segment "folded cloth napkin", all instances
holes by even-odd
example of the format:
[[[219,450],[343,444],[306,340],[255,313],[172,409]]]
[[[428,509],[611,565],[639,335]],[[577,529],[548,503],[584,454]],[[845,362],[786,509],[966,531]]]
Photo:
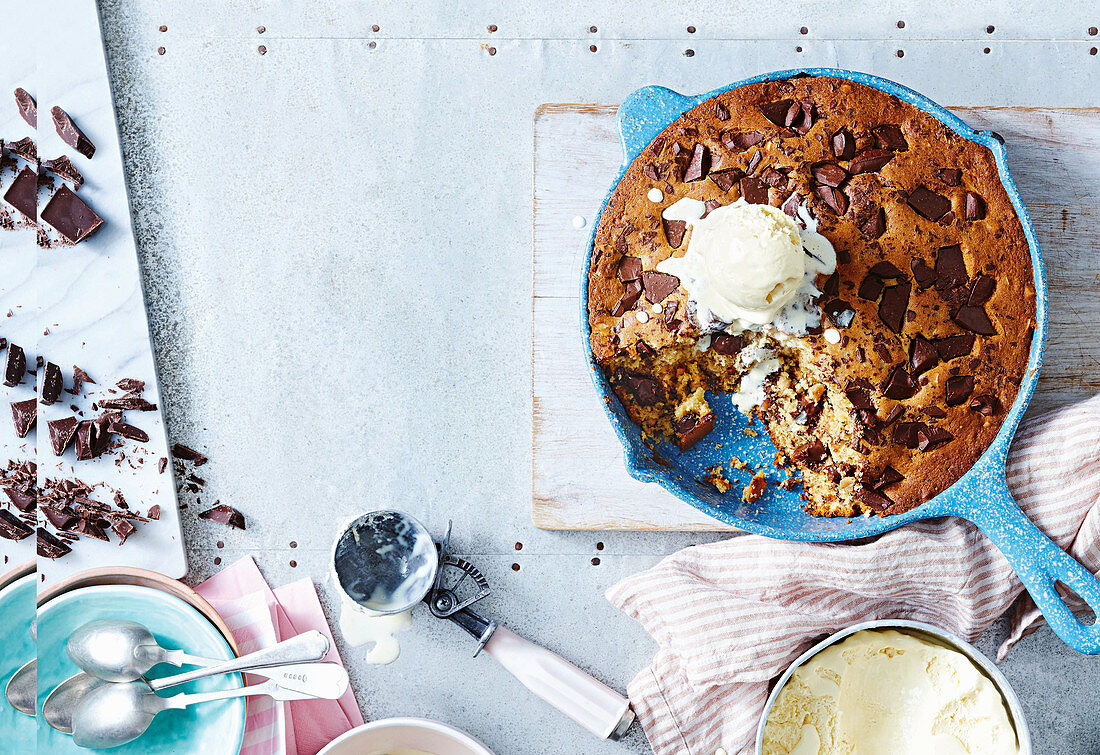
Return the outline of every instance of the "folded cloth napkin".
[[[319,630],[330,639],[330,650],[324,660],[342,663],[312,581],[306,578],[272,591],[251,556],[238,561],[196,587],[196,591],[211,603],[228,625],[243,655],[313,629]],[[248,698],[245,736],[241,751],[242,755],[313,755],[339,735],[364,723],[350,687],[339,700],[314,700],[279,703],[265,697]]]
[[[1016,601],[1010,635],[1000,649],[999,660],[1017,642],[1042,624],[1042,617],[1027,597],[1017,600],[1024,588],[996,547],[968,522],[952,518],[920,522],[856,544],[814,544],[779,541],[748,535],[686,549],[613,586],[606,594],[611,602],[639,621],[660,645],[656,657],[628,686],[630,699],[656,755],[712,755],[720,746],[731,754],[752,752],[758,720],[773,680],[820,636],[866,620],[897,618],[931,623],[973,641]],[[1043,531],[1093,572],[1100,572],[1100,401],[1100,396],[1029,419],[1018,430],[1009,456],[1007,478],[1015,500]]]

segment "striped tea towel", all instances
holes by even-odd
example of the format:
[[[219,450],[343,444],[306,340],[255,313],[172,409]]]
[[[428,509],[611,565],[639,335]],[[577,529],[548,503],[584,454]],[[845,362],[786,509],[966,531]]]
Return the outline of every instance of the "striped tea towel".
[[[928,622],[973,641],[1015,602],[1011,632],[998,657],[1041,624],[1043,619],[1026,595],[1019,600],[1023,587],[999,551],[970,523],[952,518],[917,523],[856,544],[813,544],[780,541],[749,535],[686,549],[613,586],[606,594],[611,602],[639,621],[660,645],[654,660],[628,686],[630,699],[656,755],[712,755],[720,746],[732,754],[752,753],[758,720],[773,680],[818,637],[866,620],[896,618]],[[1007,477],[1016,501],[1043,531],[1093,572],[1100,572],[1100,401],[1098,397],[1026,420],[1018,430],[1009,457]]]
[[[251,556],[236,562],[196,587],[196,591],[210,602],[229,626],[242,654],[271,645],[312,629],[317,629],[330,638],[330,650],[324,661],[342,663],[312,581],[306,578],[272,591]],[[242,755],[313,755],[342,733],[364,723],[350,687],[339,700],[316,700],[279,703],[265,697],[249,697]]]

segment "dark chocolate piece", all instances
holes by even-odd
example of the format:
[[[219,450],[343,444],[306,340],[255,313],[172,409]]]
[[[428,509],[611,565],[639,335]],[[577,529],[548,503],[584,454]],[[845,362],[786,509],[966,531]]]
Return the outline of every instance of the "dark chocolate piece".
[[[229,526],[244,530],[246,529],[244,515],[232,507],[225,504],[221,504],[198,514],[199,518],[205,519]]]
[[[21,383],[26,371],[26,361],[25,354],[22,348],[16,344],[13,343],[8,346],[6,360],[4,384],[9,387],[13,387]]]
[[[161,508],[159,504],[156,504],[150,507],[146,515],[148,519],[153,520],[159,520],[161,512]]]
[[[935,263],[935,271],[936,275],[935,288],[940,291],[952,289],[967,282],[968,274],[960,245],[950,245],[952,246],[941,247],[938,251]]]
[[[965,220],[970,221],[974,221],[984,219],[986,215],[986,209],[984,201],[980,196],[973,192],[967,192],[965,196],[964,215]]]
[[[41,213],[41,218],[71,242],[78,243],[96,232],[103,223],[103,219],[97,214],[74,192],[63,184],[53,195]]]
[[[971,353],[975,339],[974,335],[968,333],[962,335],[946,337],[932,341],[932,343],[939,355],[940,359],[946,362],[956,358],[968,355]]]
[[[121,389],[128,392],[140,392],[144,390],[145,382],[134,378],[125,378],[116,382],[116,386]]]
[[[208,462],[208,458],[201,453],[179,443],[175,443],[172,447],[171,452],[173,457],[193,462],[194,466],[201,466]]]
[[[909,398],[916,394],[920,387],[917,381],[899,364],[893,370],[883,388],[883,394],[888,398],[896,400],[901,400]]]
[[[714,350],[715,352],[729,356],[735,356],[740,353],[744,346],[744,337],[740,335],[732,335],[720,333],[712,336],[710,348]]]
[[[140,442],[148,442],[149,438],[148,434],[143,430],[127,423],[119,421],[111,421],[108,427],[109,431],[128,439]]]
[[[56,131],[65,143],[87,158],[91,159],[95,152],[95,146],[79,128],[68,113],[58,106],[54,106],[51,110],[51,114]]]
[[[0,510],[0,538],[16,541],[22,540],[34,533],[34,530],[20,518],[6,509]]]
[[[52,420],[48,422],[51,444],[54,452],[56,456],[61,456],[72,441],[76,434],[79,421],[74,417],[65,417],[56,420]]]
[[[924,423],[918,422],[898,422],[894,429],[893,438],[894,442],[905,447],[917,449],[919,441],[918,435],[921,430],[927,427]]]
[[[698,142],[694,148],[690,161],[685,171],[683,180],[686,182],[692,182],[701,180],[706,177],[710,169],[711,160],[709,150],[707,146]]]
[[[973,391],[975,383],[973,377],[969,375],[952,376],[947,379],[945,387],[945,400],[948,406],[955,406],[961,404],[967,400]]]
[[[872,211],[865,221],[860,226],[860,232],[866,239],[873,240],[879,238],[884,234],[886,226],[886,221],[885,210],[880,207]]]
[[[823,163],[811,166],[811,173],[814,179],[820,184],[833,187],[840,187],[848,177],[848,172],[838,165],[829,163]]]
[[[781,127],[788,125],[787,117],[789,112],[798,107],[792,100],[782,100],[764,104],[760,106],[761,111],[766,118],[774,124]]]
[[[737,132],[727,131],[722,134],[721,138],[724,145],[731,150],[736,151],[743,151],[760,143],[764,138],[764,134],[756,131],[739,133]]]
[[[695,445],[714,429],[715,417],[714,413],[707,413],[701,417],[695,414],[687,414],[677,422],[677,445],[680,451],[686,451]]]
[[[912,374],[918,375],[934,366],[940,361],[939,354],[935,346],[923,337],[918,335],[913,338],[910,345],[910,363],[912,370]]]
[[[850,132],[846,129],[841,129],[832,136],[831,142],[834,156],[838,160],[850,160],[855,154],[855,141]]]
[[[736,167],[730,169],[715,171],[711,171],[708,176],[717,186],[725,192],[727,192],[745,176],[744,172]],[[671,222],[684,222],[682,221],[666,221],[666,225]],[[674,248],[679,248],[677,244]],[[668,231],[666,227],[666,236]],[[682,240],[682,231],[680,236]]]
[[[904,476],[891,466],[887,465],[876,482],[872,486],[874,490],[879,491],[891,485],[904,480]]]
[[[37,544],[36,551],[38,556],[55,560],[66,555],[71,552],[71,548],[66,544],[48,532],[45,528],[39,527],[37,530]]]
[[[942,428],[929,426],[925,426],[917,431],[918,449],[923,452],[936,448],[954,439],[954,436],[948,431]]]
[[[754,204],[768,204],[768,186],[760,179],[753,176],[748,176],[741,179],[739,183],[740,192],[743,198],[747,203]]]
[[[896,151],[904,151],[908,150],[908,145],[901,128],[899,126],[891,124],[884,124],[872,129],[872,133],[875,138],[877,146],[881,149]]]
[[[24,167],[19,172],[12,184],[4,194],[4,199],[15,208],[32,223],[37,223],[37,203],[38,177],[36,172],[31,167]]]
[[[76,523],[76,516],[67,509],[63,509],[50,505],[43,505],[40,510],[53,527],[58,530],[68,530]]]
[[[934,221],[939,221],[951,208],[951,201],[921,185],[914,189],[908,197],[907,202],[910,207],[924,218]]]
[[[657,381],[643,376],[631,375],[626,378],[627,386],[637,402],[644,406],[651,406],[657,403],[663,399],[663,393]]]
[[[129,536],[136,532],[136,527],[128,520],[120,518],[115,518],[112,522],[111,527],[118,537],[120,546],[124,543]]]
[[[24,513],[31,513],[35,508],[37,498],[35,494],[26,492],[14,487],[0,487],[15,508]]]
[[[985,394],[977,397],[969,403],[970,410],[976,411],[985,416],[990,416],[998,411],[1000,405],[998,400],[994,395]]]
[[[14,142],[6,142],[4,145],[7,151],[18,156],[31,163],[38,163],[37,145],[33,138],[29,137],[25,137]]]
[[[33,398],[22,401],[11,403],[11,408],[14,426],[18,437],[25,438],[31,429],[36,425],[37,415],[37,400]]]
[[[51,362],[45,362],[41,399],[43,404],[48,406],[53,404],[60,398],[63,388],[63,377],[59,366]]]
[[[967,304],[971,306],[980,306],[987,302],[993,293],[995,285],[995,280],[991,277],[984,274],[980,274],[973,279]]]
[[[58,176],[72,183],[75,190],[79,190],[83,184],[84,178],[80,172],[67,156],[63,155],[51,160],[46,160],[41,163],[41,167]]]
[[[24,88],[20,87],[14,90],[14,94],[18,109],[21,116],[32,128],[37,128],[37,108],[35,99]]]
[[[669,245],[674,249],[678,249],[682,243],[687,229],[686,221],[678,220],[663,220],[664,232]]]
[[[611,311],[612,315],[617,317],[621,316],[634,307],[643,290],[641,280],[633,280],[625,284],[624,288],[624,292]]]
[[[153,411],[157,409],[157,405],[146,400],[138,396],[122,396],[124,397],[106,399],[98,402],[99,406],[104,409],[143,411]]]
[[[856,497],[861,505],[875,512],[881,512],[886,510],[893,502],[883,494],[874,490],[865,487],[861,487],[856,490]]]
[[[974,306],[962,306],[953,317],[954,322],[964,328],[975,333],[988,336],[996,335],[996,329],[982,307]]]
[[[643,289],[648,300],[654,304],[662,301],[679,287],[681,281],[675,276],[653,271],[644,271],[641,276]]]
[[[889,288],[883,292],[878,309],[878,314],[881,321],[895,333],[900,333],[902,329],[905,315],[908,305],[911,289],[911,285],[907,280]]]
[[[815,192],[830,209],[837,215],[844,215],[849,207],[848,199],[844,192],[837,188],[823,185],[815,186]]]
[[[642,267],[642,262],[640,258],[628,256],[624,256],[620,260],[618,267],[618,278],[624,283],[635,280],[637,280],[641,277]]]
[[[850,161],[848,171],[854,175],[878,171],[894,159],[894,153],[886,150],[870,148],[863,151],[857,155]]]
[[[960,185],[961,181],[961,169],[942,168],[938,172],[940,179],[948,186],[956,187]]]

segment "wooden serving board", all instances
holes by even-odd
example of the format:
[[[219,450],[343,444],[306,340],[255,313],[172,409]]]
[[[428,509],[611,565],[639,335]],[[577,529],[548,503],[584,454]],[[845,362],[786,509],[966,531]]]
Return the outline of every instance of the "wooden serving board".
[[[591,225],[622,160],[614,105],[545,104],[536,110],[534,124],[533,399],[532,521],[543,529],[731,530],[679,500],[657,485],[639,483],[626,473],[620,445],[590,382],[579,332],[579,283]],[[1009,166],[1030,214],[1045,259],[1050,295],[1049,335],[1042,375],[1028,412],[1039,411],[1100,393],[1100,178],[1100,108],[959,108],[951,109],[975,129],[998,131],[1007,141]],[[576,228],[575,218],[584,218],[584,227]]]

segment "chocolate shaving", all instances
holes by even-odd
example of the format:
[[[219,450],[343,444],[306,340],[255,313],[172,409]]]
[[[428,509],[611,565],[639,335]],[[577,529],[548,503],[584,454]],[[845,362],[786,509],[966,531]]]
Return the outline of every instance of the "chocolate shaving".
[[[192,462],[196,467],[204,465],[209,460],[206,456],[197,451],[179,443],[175,443],[172,447],[171,452],[173,457]]]
[[[146,400],[138,396],[122,396],[124,397],[106,399],[99,402],[100,407],[106,409],[144,411],[156,411],[157,405]]]

